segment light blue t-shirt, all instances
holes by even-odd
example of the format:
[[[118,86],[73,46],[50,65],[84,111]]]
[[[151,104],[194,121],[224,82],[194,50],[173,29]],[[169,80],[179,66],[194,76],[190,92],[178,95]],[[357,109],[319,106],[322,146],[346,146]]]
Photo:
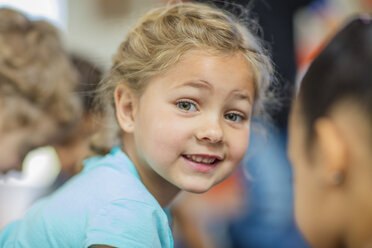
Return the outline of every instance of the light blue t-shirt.
[[[173,247],[173,239],[166,214],[159,204],[142,183],[133,164],[119,147],[114,147],[109,155],[102,157],[94,157],[85,161],[83,171],[50,196],[37,202],[27,213],[22,220],[14,222],[2,230],[0,234],[0,247],[4,248],[13,247],[32,248],[37,247],[44,248],[56,247],[60,248],[67,247],[88,247],[94,244],[101,244],[116,247],[141,247],[145,248],[152,247],[166,248]]]

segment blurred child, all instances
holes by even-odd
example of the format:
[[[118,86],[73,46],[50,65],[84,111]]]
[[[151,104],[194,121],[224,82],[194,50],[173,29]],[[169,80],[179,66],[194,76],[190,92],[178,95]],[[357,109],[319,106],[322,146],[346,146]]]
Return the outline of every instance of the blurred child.
[[[372,155],[371,150],[372,142],[372,20],[368,17],[354,20],[341,30],[329,43],[312,63],[302,81],[299,93],[293,107],[290,123],[290,135],[289,154],[294,165],[295,179],[295,211],[298,224],[307,239],[313,247],[372,247]]]
[[[0,12],[0,164],[0,229],[10,221],[21,217],[33,201],[46,193],[48,187],[52,184],[58,173],[58,168],[54,167],[54,157],[49,156],[41,162],[39,155],[51,150],[44,149],[35,156],[34,152],[37,148],[58,143],[76,126],[81,117],[81,105],[76,94],[71,94],[77,85],[77,74],[71,63],[68,55],[63,49],[56,28],[44,21],[31,21],[22,14],[14,10],[2,8]],[[20,170],[23,165],[23,172],[11,171],[16,169]],[[24,164],[28,164],[35,159],[30,168]]]
[[[93,103],[95,94],[97,93],[97,88],[99,83],[102,78],[102,73],[101,69],[88,59],[78,54],[73,54],[70,56],[74,66],[78,72],[78,83],[76,89],[74,90],[80,99],[82,106],[82,115],[79,121],[71,131],[71,132],[64,137],[58,143],[53,145],[59,160],[61,168],[61,170],[55,186],[61,185],[68,179],[80,171],[82,160],[89,154],[89,142],[92,135],[99,130],[101,120],[99,117],[101,116],[102,108],[95,107]]]
[[[20,169],[25,156],[28,152],[37,147],[56,142],[67,133],[80,117],[80,105],[76,96],[71,93],[76,84],[76,71],[72,68],[69,58],[62,48],[57,31],[53,26],[44,21],[30,21],[22,14],[10,9],[0,9],[0,172],[4,173],[13,169]]]
[[[121,132],[117,136],[122,146],[114,146],[109,154],[93,157],[85,161],[83,171],[68,182],[54,194],[35,204],[21,221],[14,222],[5,228],[0,235],[0,244],[4,247],[37,247],[41,244],[46,247],[173,247],[173,240],[167,217],[164,210],[180,191],[203,193],[229,176],[239,164],[247,148],[252,114],[260,111],[272,71],[270,61],[253,34],[226,13],[203,4],[182,3],[155,9],[147,13],[128,34],[117,53],[109,75],[102,83],[102,96],[114,109]],[[105,151],[104,147],[94,146],[95,151]]]
[[[0,229],[12,221],[22,218],[34,201],[53,192],[62,185],[70,178],[81,170],[81,163],[84,158],[88,156],[89,148],[89,140],[92,134],[98,130],[100,119],[98,113],[102,111],[93,108],[93,97],[95,93],[102,74],[98,67],[88,60],[81,56],[75,54],[70,56],[74,66],[78,71],[78,83],[73,93],[78,96],[82,106],[82,114],[72,127],[70,127],[68,132],[64,131],[64,136],[59,138],[58,142],[54,141],[46,146],[38,147],[27,153],[22,163],[22,171],[8,173],[0,179],[0,202],[4,202],[0,206]]]

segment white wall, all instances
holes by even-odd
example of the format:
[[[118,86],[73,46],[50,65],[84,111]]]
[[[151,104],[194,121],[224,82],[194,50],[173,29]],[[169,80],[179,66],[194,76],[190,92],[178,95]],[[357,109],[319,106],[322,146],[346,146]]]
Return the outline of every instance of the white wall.
[[[137,19],[149,9],[160,4],[160,0],[66,0],[68,3],[68,17],[67,32],[64,37],[66,45],[70,50],[78,52],[86,56],[106,69],[110,67],[112,57],[131,26],[133,26]],[[108,14],[102,10],[102,3],[109,4],[111,2],[128,9],[119,13]]]

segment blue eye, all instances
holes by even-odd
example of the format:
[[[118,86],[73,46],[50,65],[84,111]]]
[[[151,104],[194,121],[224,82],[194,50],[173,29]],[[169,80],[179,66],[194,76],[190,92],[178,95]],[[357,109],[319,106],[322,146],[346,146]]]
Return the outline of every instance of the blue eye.
[[[176,104],[179,109],[186,112],[193,112],[197,110],[196,107],[196,105],[190,102],[186,101],[179,101],[181,102],[177,102],[177,104]]]
[[[224,118],[229,121],[235,122],[239,122],[245,119],[244,118],[242,115],[235,113],[228,113],[224,115]]]

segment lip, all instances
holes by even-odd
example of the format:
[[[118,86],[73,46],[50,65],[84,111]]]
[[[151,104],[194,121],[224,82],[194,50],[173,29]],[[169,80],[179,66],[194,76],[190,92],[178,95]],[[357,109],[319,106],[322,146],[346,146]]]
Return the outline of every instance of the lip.
[[[213,158],[217,160],[217,161],[212,164],[201,163],[193,161],[187,158],[186,155],[182,155],[182,157],[186,163],[188,165],[195,170],[199,172],[206,173],[210,172],[211,171],[221,162],[223,158],[222,157],[217,155],[203,154],[186,154],[188,155],[199,156],[207,158]]]

